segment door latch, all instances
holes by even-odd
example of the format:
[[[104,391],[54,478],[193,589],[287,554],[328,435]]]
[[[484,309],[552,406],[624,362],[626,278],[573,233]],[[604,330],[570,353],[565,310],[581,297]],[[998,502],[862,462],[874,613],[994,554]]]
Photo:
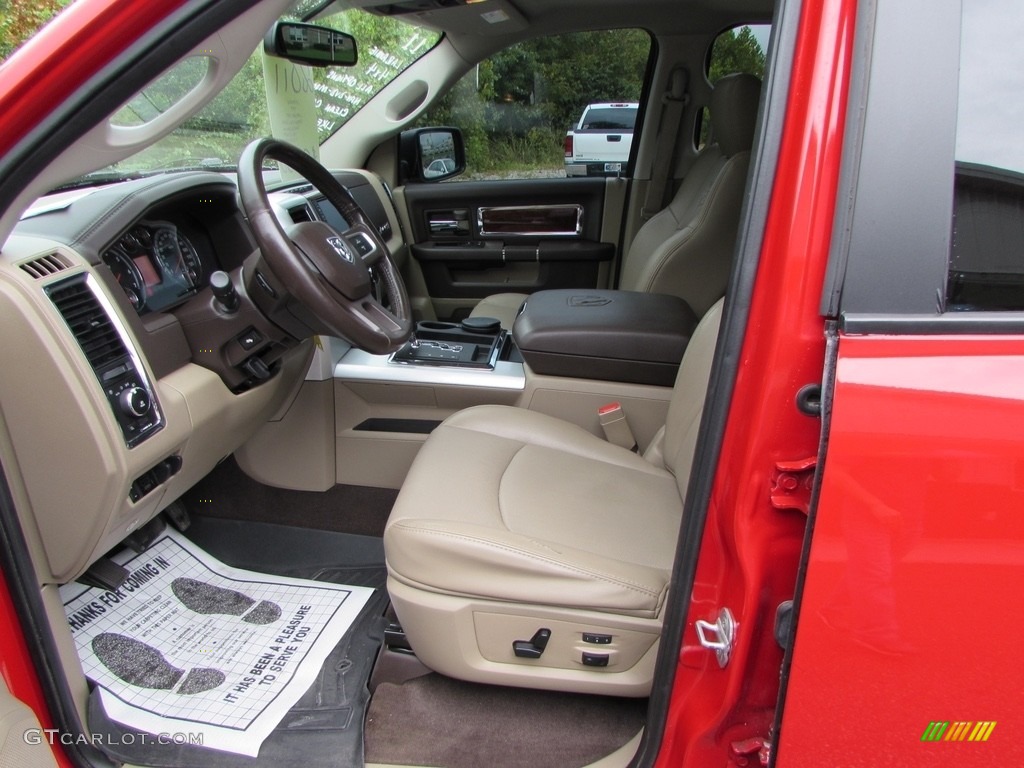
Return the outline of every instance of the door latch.
[[[715,651],[720,668],[724,668],[728,663],[735,640],[736,632],[738,626],[729,608],[722,608],[715,623],[702,620],[696,620],[695,625],[701,647]]]
[[[777,509],[792,509],[800,511],[805,515],[809,514],[814,477],[817,461],[816,456],[796,461],[784,461],[776,463],[771,477],[770,502]]]

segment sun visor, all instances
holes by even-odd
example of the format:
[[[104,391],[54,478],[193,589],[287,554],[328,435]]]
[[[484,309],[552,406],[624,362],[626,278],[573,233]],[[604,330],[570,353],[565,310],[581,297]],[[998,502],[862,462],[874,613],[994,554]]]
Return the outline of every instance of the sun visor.
[[[505,0],[408,0],[402,2],[366,7],[367,11],[386,16],[405,16],[410,22],[450,33],[481,35],[503,35],[527,29],[527,21],[514,6]]]

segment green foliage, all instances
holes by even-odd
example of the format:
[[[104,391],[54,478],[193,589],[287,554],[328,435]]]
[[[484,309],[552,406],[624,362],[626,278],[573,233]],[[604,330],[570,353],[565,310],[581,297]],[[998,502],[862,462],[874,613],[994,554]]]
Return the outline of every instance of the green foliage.
[[[484,173],[544,168],[561,170],[563,165],[563,143],[566,130],[578,120],[586,104],[598,101],[639,101],[650,48],[650,37],[639,29],[575,33],[530,40],[504,50],[469,72],[418,121],[418,125],[453,125],[463,129],[469,166],[473,172]]]
[[[0,61],[4,60],[37,31],[68,5],[73,0],[0,0]]]
[[[742,72],[754,74],[763,79],[765,64],[765,53],[749,26],[743,26],[736,30],[727,30],[716,39],[712,47],[708,76],[708,80],[713,84],[723,76],[731,73]]]

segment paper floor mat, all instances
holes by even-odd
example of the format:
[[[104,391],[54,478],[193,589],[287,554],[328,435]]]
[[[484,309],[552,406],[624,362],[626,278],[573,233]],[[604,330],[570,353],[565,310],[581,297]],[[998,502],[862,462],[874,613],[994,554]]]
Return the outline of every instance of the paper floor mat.
[[[112,719],[146,733],[254,757],[263,741],[317,677],[324,660],[348,630],[375,590],[278,576],[269,576],[226,566],[174,531],[168,531],[142,555],[126,551],[113,559],[129,569],[129,579],[114,593],[73,582],[61,588],[67,619],[87,677],[101,687],[102,706]]]

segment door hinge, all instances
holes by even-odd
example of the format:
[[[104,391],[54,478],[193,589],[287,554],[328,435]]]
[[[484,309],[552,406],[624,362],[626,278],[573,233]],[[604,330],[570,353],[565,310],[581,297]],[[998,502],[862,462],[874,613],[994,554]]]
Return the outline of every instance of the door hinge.
[[[770,761],[772,743],[763,737],[754,737],[732,742],[730,749],[730,760],[733,765],[743,768],[756,765],[768,766]]]
[[[778,509],[795,509],[808,515],[817,460],[815,456],[804,460],[777,462],[772,473],[770,483],[770,499],[772,506]]]

